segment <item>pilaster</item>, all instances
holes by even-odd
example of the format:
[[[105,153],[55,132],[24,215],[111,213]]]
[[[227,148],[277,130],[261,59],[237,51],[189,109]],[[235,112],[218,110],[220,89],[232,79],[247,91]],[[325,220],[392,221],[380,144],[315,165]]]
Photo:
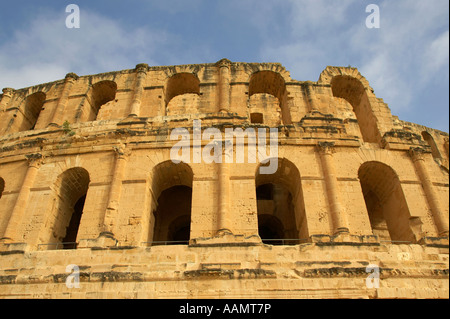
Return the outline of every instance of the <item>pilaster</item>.
[[[26,156],[28,163],[28,168],[12,212],[5,232],[3,236],[2,241],[7,242],[19,242],[22,238],[21,239],[18,232],[23,221],[31,189],[34,183],[39,169],[42,164],[43,158],[42,154],[36,153],[38,154],[31,154]]]
[[[74,73],[68,73],[65,77],[64,87],[63,88],[62,93],[54,110],[53,113],[50,124],[48,126],[60,127],[63,123],[63,118],[69,97],[72,86],[77,81],[79,77]]]
[[[219,69],[219,112],[230,112],[230,90],[231,74],[230,67],[232,62],[226,59],[222,59],[216,63],[216,64]]]
[[[134,95],[130,108],[129,112],[128,117],[139,117],[140,113],[141,102],[142,102],[143,89],[145,78],[147,74],[148,68],[149,68],[147,64],[143,63],[139,64],[137,64],[135,68],[136,74],[136,79],[134,91]]]
[[[2,93],[3,91],[2,99],[1,97],[0,104],[0,112],[4,112],[6,109],[14,93],[14,89],[10,88],[3,88]]]
[[[329,204],[331,216],[333,227],[333,234],[345,232],[349,232],[347,217],[342,207],[339,196],[339,189],[337,183],[337,177],[335,171],[334,163],[333,159],[333,155],[335,143],[333,142],[318,142],[318,148],[322,164],[323,173],[325,181],[326,187],[327,196]]]
[[[426,167],[425,160],[425,156],[426,150],[420,147],[411,147],[409,151],[409,155],[410,155],[415,167],[423,188],[425,193],[426,198],[432,213],[434,221],[436,225],[439,236],[445,237],[449,235],[449,225],[448,220],[444,216],[441,204],[438,198],[437,194]]]

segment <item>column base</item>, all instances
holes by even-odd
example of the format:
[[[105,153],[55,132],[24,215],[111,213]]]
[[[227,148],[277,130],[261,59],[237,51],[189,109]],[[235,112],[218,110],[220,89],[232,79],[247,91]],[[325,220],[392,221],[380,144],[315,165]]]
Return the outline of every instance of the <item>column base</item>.
[[[224,229],[219,229],[216,234],[216,237],[220,237],[228,235],[233,235],[232,231],[226,228],[222,228]]]
[[[375,244],[379,245],[380,243],[379,237],[376,235],[353,235],[347,232],[343,232],[333,235],[321,235],[319,234],[310,236],[310,243],[327,243],[331,244],[336,243],[345,243],[368,244]]]
[[[449,235],[449,231],[447,230],[448,231],[444,231],[439,234],[439,237],[447,237],[448,240]]]
[[[104,249],[113,247],[117,247],[118,243],[118,240],[114,238],[114,234],[110,232],[104,232],[100,233],[99,237],[95,239],[81,239],[78,244],[77,248],[95,248]]]
[[[337,228],[334,234],[335,235],[345,234],[349,234],[349,229],[346,227],[341,227]]]
[[[431,247],[446,248],[450,247],[449,246],[449,237],[447,236],[443,236],[441,237],[424,237],[419,240],[418,243],[419,244]]]
[[[28,244],[26,243],[21,243],[13,242],[8,238],[4,238],[0,239],[0,252],[24,252],[28,250]]]

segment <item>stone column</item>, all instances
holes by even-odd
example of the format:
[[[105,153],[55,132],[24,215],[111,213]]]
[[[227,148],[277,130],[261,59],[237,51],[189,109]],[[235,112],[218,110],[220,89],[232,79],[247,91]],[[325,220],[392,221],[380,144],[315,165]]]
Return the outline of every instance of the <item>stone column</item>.
[[[63,121],[64,112],[68,101],[70,92],[72,87],[74,83],[80,77],[74,73],[68,73],[65,78],[64,86],[61,95],[55,108],[53,112],[50,124],[47,126],[53,126],[58,127],[62,125]]]
[[[222,59],[216,64],[219,68],[219,112],[230,112],[230,90],[231,74],[230,69],[231,61],[226,59]]]
[[[14,92],[14,89],[10,88],[3,88],[2,92],[3,92],[2,98],[0,102],[0,112],[1,112],[5,111],[11,99]]]
[[[134,95],[130,108],[128,116],[131,117],[139,117],[140,113],[140,108],[142,99],[143,91],[143,87],[145,79],[148,69],[148,65],[143,63],[141,64],[137,64],[135,68],[136,74],[136,79],[134,91]]]
[[[308,81],[306,81],[302,86],[303,93],[306,99],[306,101],[308,108],[308,112],[316,111],[317,110],[317,106],[315,104],[315,99],[314,95],[312,91],[312,82]]]
[[[218,195],[218,234],[221,235],[228,234],[232,234],[231,226],[230,211],[230,165],[226,158],[229,154],[224,150],[222,158],[222,162],[217,164],[218,166],[218,180],[219,184]]]
[[[412,159],[420,180],[433,216],[434,221],[436,225],[439,235],[444,237],[449,235],[449,224],[448,219],[445,218],[438,196],[432,182],[425,164],[424,153],[426,153],[425,149],[418,147],[415,148],[411,147],[409,153]]]
[[[18,231],[22,222],[24,218],[25,210],[28,203],[31,188],[35,181],[39,168],[42,163],[42,154],[32,154],[26,156],[29,164],[24,180],[21,187],[14,207],[12,212],[4,235],[2,239],[8,242],[17,242],[21,240],[18,236]]]
[[[347,217],[344,212],[340,202],[339,195],[339,191],[337,183],[337,179],[334,166],[332,152],[333,154],[334,142],[319,142],[318,146],[320,154],[323,171],[326,187],[327,196],[331,212],[331,217],[333,225],[333,230],[334,234],[339,233],[345,232],[349,232],[348,225]]]
[[[115,163],[108,199],[108,203],[104,217],[102,229],[100,235],[114,236],[114,222],[117,217],[117,212],[119,205],[121,195],[122,185],[126,164],[131,151],[124,146],[120,146],[114,148],[116,154],[116,158]]]

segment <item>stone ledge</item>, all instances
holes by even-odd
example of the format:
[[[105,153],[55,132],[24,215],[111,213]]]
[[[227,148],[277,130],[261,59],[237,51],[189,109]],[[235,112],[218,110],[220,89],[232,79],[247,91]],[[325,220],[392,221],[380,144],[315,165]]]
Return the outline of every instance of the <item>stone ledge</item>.
[[[428,247],[443,248],[449,248],[449,237],[423,237],[419,242],[419,244],[424,245]]]
[[[375,235],[352,235],[348,233],[345,232],[334,235],[335,236],[329,235],[310,235],[311,242],[319,246],[331,246],[335,245],[358,246],[380,246],[379,238]]]
[[[0,241],[0,255],[18,254],[22,254],[29,249],[28,244],[24,243],[16,243],[4,241]]]
[[[225,233],[214,237],[204,238],[196,238],[191,240],[188,247],[222,247],[245,246],[259,246],[263,245],[263,244],[259,236],[255,235],[250,236],[246,237],[242,235],[234,235],[230,233]]]
[[[185,278],[190,278],[195,279],[199,277],[207,277],[209,278],[214,277],[219,279],[225,277],[229,279],[248,279],[271,278],[277,278],[276,272],[272,270],[256,269],[238,269],[234,270],[230,269],[200,269],[196,270],[185,271],[183,274]]]

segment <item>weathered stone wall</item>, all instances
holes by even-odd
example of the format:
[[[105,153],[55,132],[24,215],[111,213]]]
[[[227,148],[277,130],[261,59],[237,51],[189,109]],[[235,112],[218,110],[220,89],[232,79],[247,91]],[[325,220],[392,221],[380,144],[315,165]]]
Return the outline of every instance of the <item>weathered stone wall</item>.
[[[373,91],[366,80],[355,68],[327,67],[316,82],[293,80],[282,65],[275,63],[234,63],[225,59],[213,64],[154,67],[140,64],[134,69],[87,76],[70,73],[62,80],[17,90],[3,89],[0,104],[0,297],[290,297],[448,298],[449,139],[447,133],[399,120]],[[178,141],[170,138],[174,128],[186,128],[193,134],[194,120],[201,120],[202,128],[233,128],[278,128],[278,168],[275,174],[259,174],[261,162],[252,162],[248,137],[243,140],[245,163],[219,163],[195,162],[195,136],[190,141],[190,163],[175,164],[171,161],[170,150]],[[66,288],[64,268],[70,264],[79,264],[82,273],[80,290]],[[381,269],[380,289],[367,289],[365,266],[376,263]],[[234,154],[241,145],[237,140],[232,142]],[[203,150],[210,140],[197,141]]]
[[[206,247],[186,246],[156,246],[149,248],[84,249],[56,251],[1,252],[2,266],[0,277],[0,297],[5,298],[448,298],[448,252],[446,248],[435,248],[418,245],[392,245],[345,243],[315,243],[295,246],[245,246],[227,247],[223,245]],[[380,265],[380,288],[368,288],[365,281],[369,274],[366,269],[371,264]],[[72,270],[66,270],[67,265],[79,265],[80,288],[67,288],[66,281]]]

